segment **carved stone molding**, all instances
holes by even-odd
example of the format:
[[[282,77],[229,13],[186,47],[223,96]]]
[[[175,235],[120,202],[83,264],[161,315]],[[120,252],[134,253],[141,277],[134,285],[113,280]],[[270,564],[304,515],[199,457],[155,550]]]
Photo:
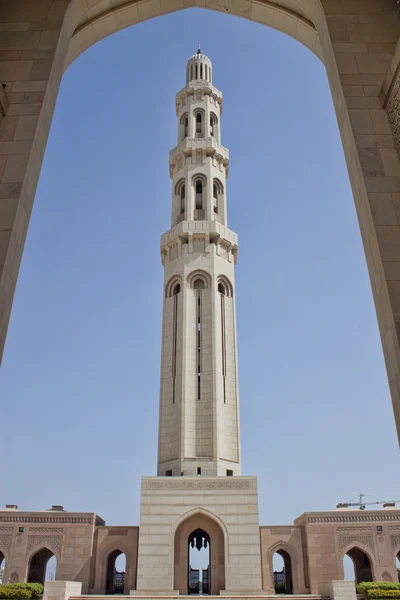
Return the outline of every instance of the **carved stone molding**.
[[[28,538],[27,554],[29,555],[33,550],[38,549],[38,550],[44,547],[46,547],[59,557],[61,552],[62,544],[62,536],[49,536],[35,535],[33,536],[29,535]]]
[[[373,551],[373,540],[372,535],[350,535],[348,536],[339,536],[338,541],[338,547],[340,551],[341,551],[349,545],[353,543],[356,547],[359,544],[363,544],[364,546],[368,546]]]
[[[390,536],[391,542],[392,547],[395,547],[400,545],[400,535],[392,535]]]
[[[312,516],[308,516],[308,523],[325,523],[329,524],[333,523],[361,523],[374,522],[372,523],[381,522],[400,522],[400,513],[380,514],[374,514],[368,515],[364,513],[363,514],[349,515],[330,515]]]
[[[12,537],[11,535],[0,535],[0,551],[3,552],[9,552],[11,547]]]
[[[356,527],[339,527],[335,530],[339,533],[343,532],[344,533],[360,533],[358,532],[365,533],[371,533],[373,528],[369,527],[360,527],[354,526]]]
[[[64,530],[63,529],[63,528],[40,527],[32,527],[29,529],[29,533],[33,533],[52,534],[62,534]]]
[[[12,533],[13,531],[13,527],[0,527],[0,534],[5,533]]]
[[[94,524],[94,517],[74,517],[62,516],[58,517],[52,516],[22,516],[0,515],[0,523],[27,523],[25,524],[34,523],[63,524],[87,524],[91,525]]]
[[[230,490],[257,489],[256,479],[238,479],[232,478],[222,479],[205,479],[199,478],[191,479],[183,477],[176,480],[172,479],[169,480],[165,479],[143,481],[142,486],[143,490],[165,491],[170,490],[174,491],[177,490]]]

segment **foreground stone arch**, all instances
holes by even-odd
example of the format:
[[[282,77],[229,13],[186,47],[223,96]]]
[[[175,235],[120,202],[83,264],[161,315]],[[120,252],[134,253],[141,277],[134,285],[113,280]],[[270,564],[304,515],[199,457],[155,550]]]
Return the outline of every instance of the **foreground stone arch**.
[[[289,543],[282,541],[277,543],[268,550],[268,562],[269,566],[271,587],[274,588],[273,561],[273,557],[276,552],[281,555],[284,561],[284,566],[286,578],[285,585],[285,593],[299,593],[298,571],[299,565],[296,551]]]
[[[0,127],[0,351],[4,346],[13,297],[34,197],[62,73],[80,53],[111,33],[144,20],[193,6],[200,6],[249,19],[272,27],[297,39],[322,59],[326,67],[355,201],[377,314],[398,431],[400,432],[400,255],[400,164],[396,146],[400,141],[398,98],[400,90],[396,72],[400,57],[398,42],[400,28],[395,0],[372,0],[355,2],[351,0],[222,0],[195,0],[70,0],[45,0],[38,5],[28,0],[4,3],[0,9],[2,52],[0,63],[0,80],[7,84],[6,93],[0,92],[0,103],[4,115]],[[387,114],[393,124],[393,135]]]
[[[226,562],[225,549],[225,539],[226,533],[216,518],[201,509],[197,511],[193,511],[185,518],[181,519],[176,529],[174,536],[174,589],[179,590],[179,594],[188,595],[189,536],[195,531],[200,529],[208,534],[210,541],[210,568],[211,594],[216,595],[221,591],[225,589],[225,566]]]
[[[344,549],[341,556],[342,570],[343,568],[343,562],[345,555],[349,556],[353,563],[356,580],[356,584],[360,583],[363,581],[376,581],[376,567],[373,553],[367,545],[356,541],[348,544]]]

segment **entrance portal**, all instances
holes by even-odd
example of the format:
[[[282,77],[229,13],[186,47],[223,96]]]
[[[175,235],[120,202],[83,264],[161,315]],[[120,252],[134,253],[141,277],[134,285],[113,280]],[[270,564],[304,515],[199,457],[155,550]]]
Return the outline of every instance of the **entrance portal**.
[[[46,578],[47,580],[46,573],[47,567],[50,559],[54,557],[55,558],[53,553],[47,548],[43,548],[32,556],[29,563],[28,576],[27,581],[30,582],[40,583],[44,585]],[[55,573],[52,573],[51,577],[55,580]]]
[[[371,562],[369,558],[366,553],[359,548],[353,547],[346,553],[351,559],[353,563],[354,567],[354,571],[355,581],[356,585],[362,582],[369,582],[373,581],[372,571],[371,566]]]
[[[210,592],[210,575],[211,571],[210,566],[210,538],[208,534],[200,528],[191,533],[188,540],[189,548],[188,556],[189,560],[188,571],[188,594],[197,594],[208,595]]]
[[[291,558],[288,552],[282,549],[276,551],[273,557],[273,567],[274,585],[275,593],[289,594],[293,594],[293,586],[292,569]],[[279,561],[275,560],[279,557]]]
[[[183,595],[192,594],[207,594],[218,595],[220,591],[225,589],[225,547],[223,531],[217,522],[211,517],[199,512],[189,517],[179,525],[175,532],[174,549],[174,589]]]

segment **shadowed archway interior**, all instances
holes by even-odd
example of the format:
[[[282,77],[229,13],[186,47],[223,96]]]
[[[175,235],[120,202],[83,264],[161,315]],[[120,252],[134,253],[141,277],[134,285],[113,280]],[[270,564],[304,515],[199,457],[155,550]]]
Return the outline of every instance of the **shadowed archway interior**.
[[[36,552],[31,558],[29,564],[27,581],[30,582],[40,583],[44,585],[46,576],[46,568],[49,561],[54,555],[48,548],[43,548]]]
[[[362,582],[369,582],[373,581],[372,568],[370,559],[364,551],[356,547],[354,547],[347,551],[346,555],[349,556],[353,563],[354,569],[355,581],[356,585]]]
[[[224,535],[222,530],[215,520],[201,513],[189,517],[179,525],[175,533],[174,546],[174,589],[179,591],[180,594],[188,595],[189,571],[189,546],[193,543],[194,546],[199,549],[205,545],[209,547],[209,589],[208,593],[215,595],[225,588],[225,548]]]

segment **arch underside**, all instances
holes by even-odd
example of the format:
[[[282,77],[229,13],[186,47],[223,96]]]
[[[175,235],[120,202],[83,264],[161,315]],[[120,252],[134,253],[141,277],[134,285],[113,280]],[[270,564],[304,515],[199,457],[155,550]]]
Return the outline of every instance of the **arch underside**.
[[[120,30],[140,22],[165,14],[192,7],[198,7],[210,9],[245,18],[274,28],[296,39],[321,58],[322,51],[317,30],[315,25],[316,17],[322,16],[322,10],[319,0],[177,0],[143,0],[138,2],[134,0],[111,0],[111,8],[109,0],[100,0],[87,10],[82,10],[82,4],[76,0],[72,1],[66,15],[67,35],[71,38],[64,65],[64,70],[83,52],[98,41]]]

